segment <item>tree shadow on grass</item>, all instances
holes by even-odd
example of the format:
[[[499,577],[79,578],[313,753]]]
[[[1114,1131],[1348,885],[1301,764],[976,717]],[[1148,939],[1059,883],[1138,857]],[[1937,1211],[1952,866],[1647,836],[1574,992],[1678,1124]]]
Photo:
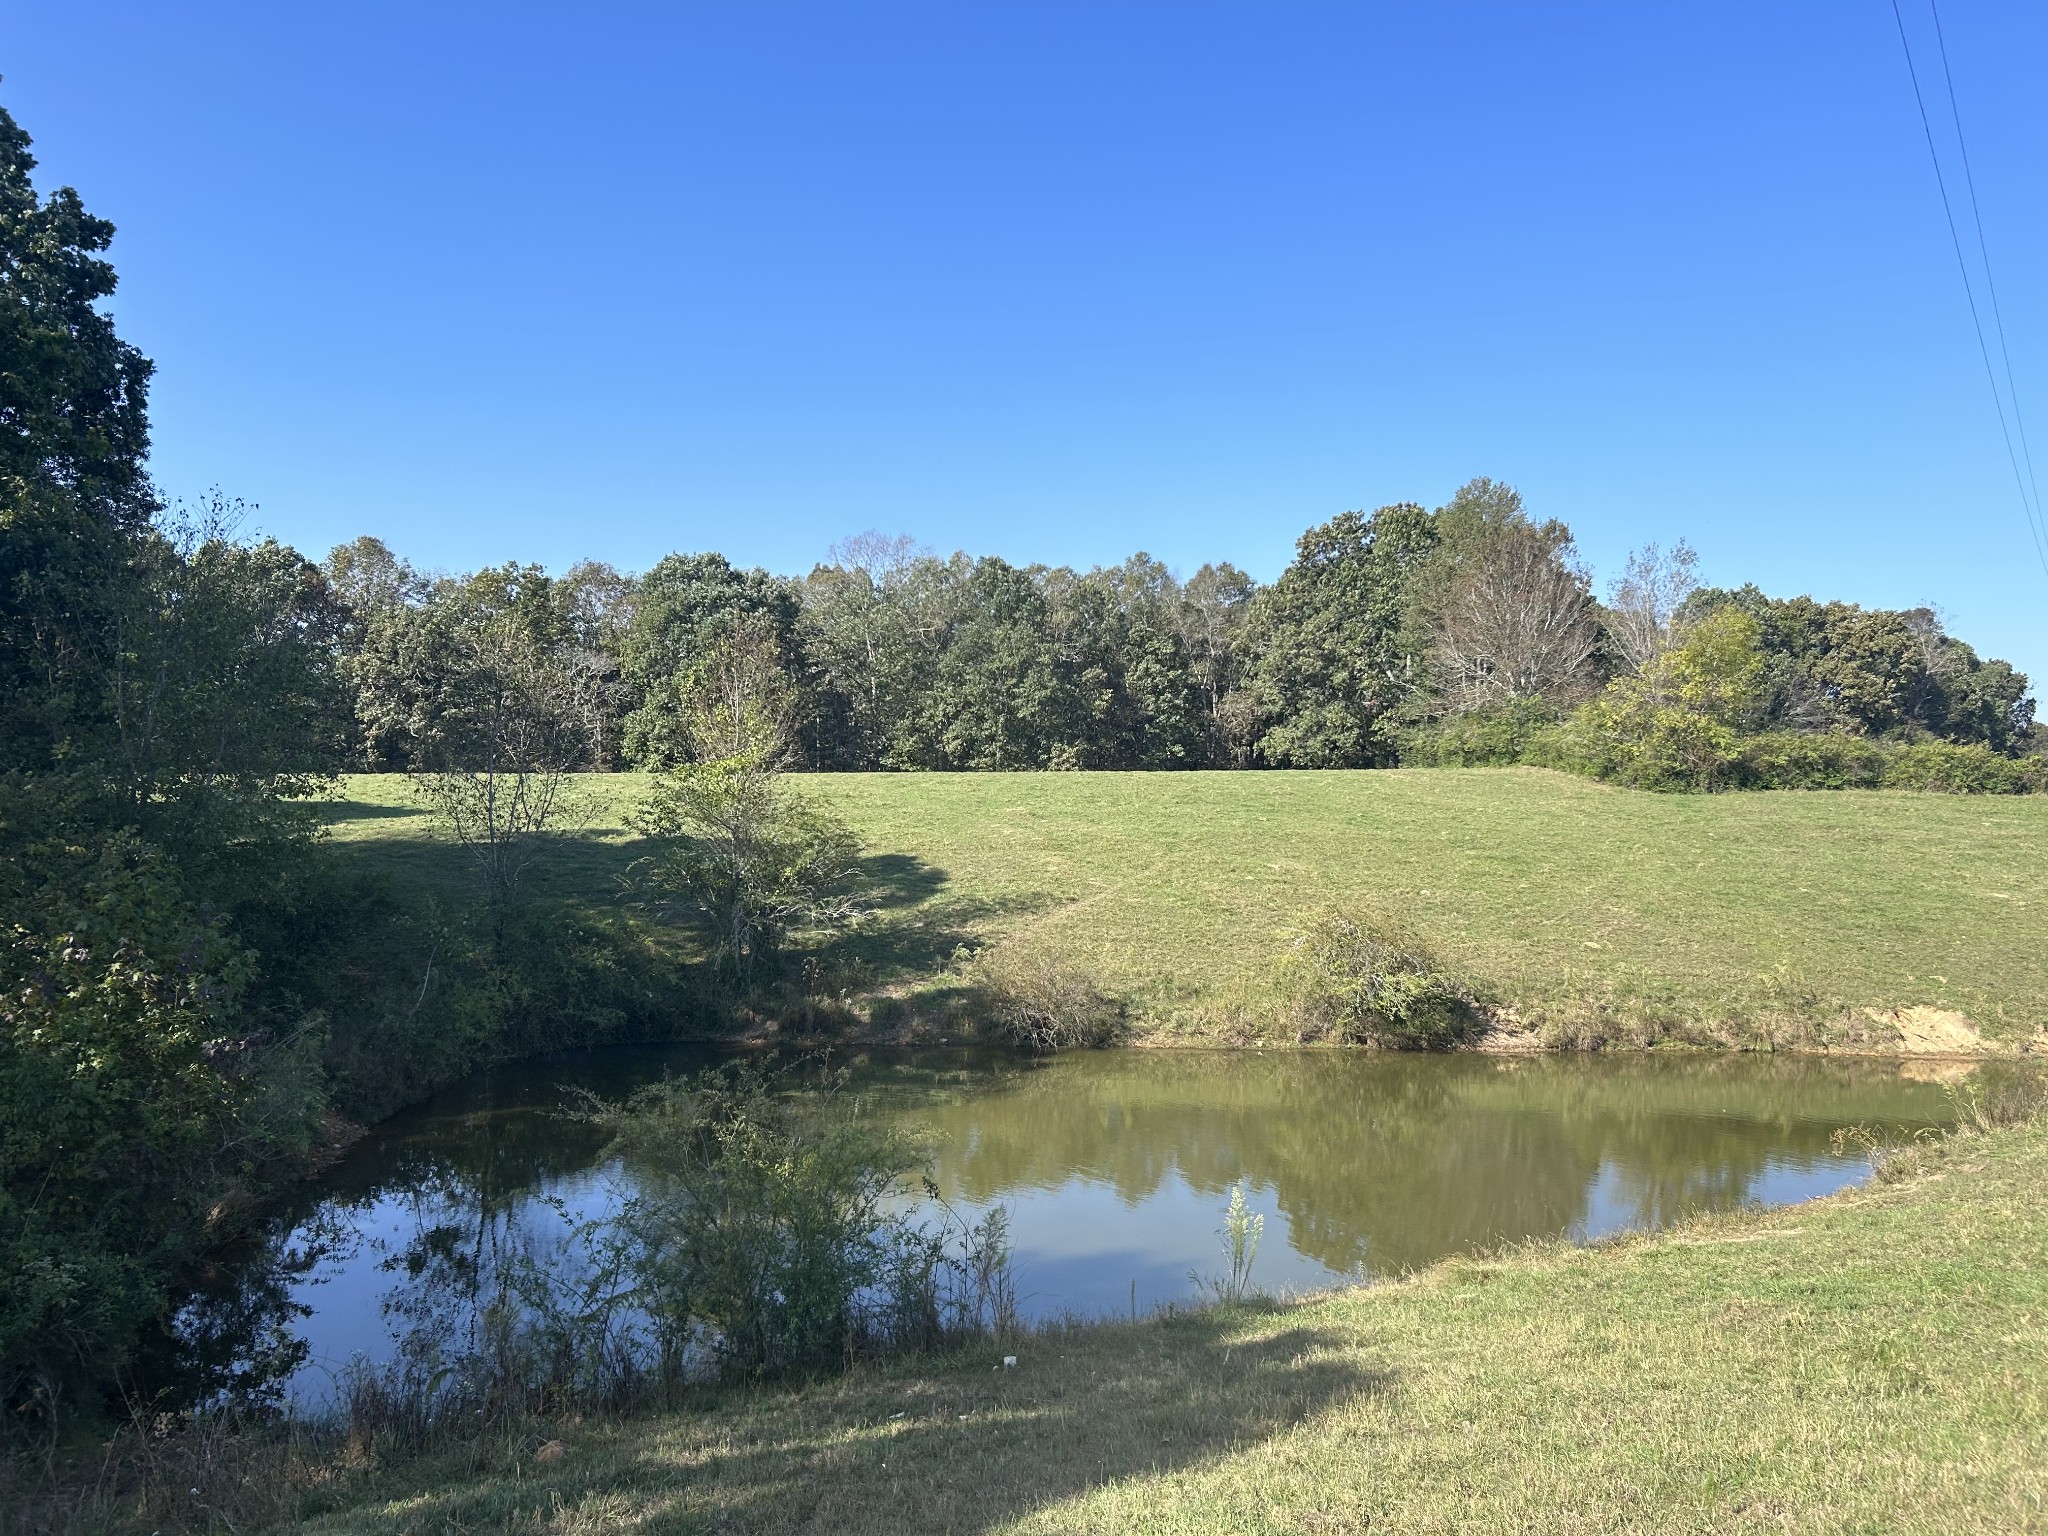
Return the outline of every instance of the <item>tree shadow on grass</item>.
[[[959,950],[986,941],[990,925],[1055,906],[1059,898],[1038,892],[994,898],[953,892],[949,873],[909,854],[873,853],[859,861],[872,915],[812,952],[823,982],[821,997],[872,1001],[873,1024],[883,1027],[913,1026],[920,1034],[971,1031],[986,1014],[986,1001],[976,989],[943,979]],[[401,902],[437,903],[445,913],[481,911],[484,899],[475,859],[468,849],[449,838],[411,829],[325,843],[320,854],[347,876],[385,882]],[[649,852],[645,842],[616,840],[597,830],[552,834],[524,874],[522,888],[528,901],[598,914],[633,913],[633,866]],[[682,936],[695,932],[685,912],[657,916],[641,908],[638,914]]]
[[[355,800],[341,799],[312,802],[310,808],[321,823],[326,824],[359,821],[414,818],[427,815],[426,808],[415,805],[376,803]]]
[[[1018,1369],[991,1369],[998,1351],[978,1349],[944,1365],[876,1370],[799,1392],[728,1393],[696,1412],[588,1431],[566,1428],[559,1459],[462,1481],[434,1483],[376,1513],[357,1512],[348,1530],[507,1529],[647,1529],[748,1533],[987,1532],[1107,1484],[1172,1474],[1248,1449],[1348,1400],[1388,1390],[1390,1378],[1359,1363],[1350,1341],[1313,1328],[1283,1328],[1261,1336],[1269,1320],[1217,1310],[1183,1315],[1145,1325],[1041,1336],[1017,1345]]]
[[[352,873],[387,877],[398,887],[430,890],[440,899],[483,902],[475,855],[459,841],[427,831],[411,829],[325,842],[321,854]],[[648,851],[643,844],[613,840],[600,829],[549,833],[522,877],[522,886],[528,895],[600,906],[614,904],[625,891],[628,869]],[[383,807],[368,807],[364,819],[394,814]],[[331,822],[354,818],[332,816]]]
[[[952,893],[947,872],[908,854],[877,854],[861,859],[860,872],[868,887],[872,916],[825,947],[821,954],[828,967],[852,971],[862,990],[887,987],[943,971],[962,947],[975,944],[990,921],[1036,912],[1051,904],[1052,898],[1030,894],[997,899]]]

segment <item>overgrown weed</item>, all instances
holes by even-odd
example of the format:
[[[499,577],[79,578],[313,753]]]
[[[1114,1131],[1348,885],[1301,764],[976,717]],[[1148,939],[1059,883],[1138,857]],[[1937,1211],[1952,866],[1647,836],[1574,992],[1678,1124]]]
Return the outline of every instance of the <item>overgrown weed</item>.
[[[1300,912],[1276,968],[1276,988],[1299,1041],[1326,1040],[1386,1049],[1448,1049],[1477,1035],[1482,1018],[1474,990],[1453,976],[1421,940],[1385,914],[1324,906]]]
[[[1999,1066],[1989,1063],[1976,1080],[1943,1085],[1954,1120],[1949,1129],[1927,1127],[1911,1132],[1858,1124],[1836,1131],[1831,1142],[1838,1155],[1851,1152],[1867,1156],[1876,1182],[1895,1185],[1923,1175],[1947,1162],[1960,1147],[1995,1133],[2048,1117],[2048,1073],[2029,1066]]]
[[[991,1024],[1002,1039],[1039,1051],[1105,1047],[1119,1042],[1128,1030],[1128,1010],[1092,969],[1066,955],[1028,943],[1012,943],[960,955],[956,960],[980,996]]]

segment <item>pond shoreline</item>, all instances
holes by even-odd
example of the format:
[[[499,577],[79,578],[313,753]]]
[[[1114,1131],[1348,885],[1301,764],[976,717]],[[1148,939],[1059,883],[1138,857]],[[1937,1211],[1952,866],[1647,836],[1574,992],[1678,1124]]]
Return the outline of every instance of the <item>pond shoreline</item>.
[[[1910,1137],[1954,1122],[1944,1069],[1926,1061],[1704,1051],[1490,1053],[1177,1046],[1035,1055],[1004,1047],[917,1047],[840,1041],[828,1080],[816,1055],[759,1041],[589,1047],[481,1071],[378,1126],[279,1204],[235,1273],[257,1277],[274,1254],[317,1255],[318,1270],[297,1270],[311,1360],[335,1370],[358,1349],[391,1347],[378,1315],[458,1316],[474,1303],[455,1291],[414,1295],[396,1310],[392,1276],[432,1277],[450,1232],[466,1232],[461,1251],[510,1252],[532,1241],[548,1252],[570,1230],[630,1197],[636,1175],[599,1126],[559,1115],[581,1093],[620,1102],[645,1085],[764,1050],[793,1064],[788,1093],[828,1092],[869,1123],[918,1145],[937,1213],[970,1221],[1001,1205],[1011,1221],[1025,1317],[1092,1317],[1185,1302],[1215,1266],[1218,1213],[1238,1187],[1270,1221],[1260,1283],[1293,1293],[1429,1265],[1449,1253],[1662,1226],[1696,1211],[1801,1200],[1867,1177],[1864,1144],[1839,1140],[1852,1128]],[[284,1299],[273,1284],[245,1288]]]
[[[855,1536],[921,1529],[1290,1529],[1344,1510],[1403,1527],[1516,1528],[1571,1514],[1604,1528],[1775,1529],[1780,1523],[1911,1532],[2005,1528],[2043,1494],[2048,1438],[2035,1384],[2048,1377],[2038,1282],[2048,1245],[2048,1131],[2037,1118],[2010,1128],[1961,1132],[1924,1145],[1893,1179],[1775,1209],[1700,1216],[1657,1233],[1451,1259],[1391,1280],[1255,1304],[1085,1325],[958,1353],[866,1365],[825,1381],[706,1391],[688,1407],[457,1426],[417,1445],[361,1443],[339,1426],[110,1450],[57,1494],[97,1528],[149,1529],[193,1519],[318,1533],[397,1532],[428,1521],[502,1530],[576,1510],[611,1527],[680,1520],[757,1533],[830,1524]],[[793,1454],[821,1475],[794,1482],[771,1474]],[[1960,1263],[1978,1280],[1960,1291],[1949,1278]]]

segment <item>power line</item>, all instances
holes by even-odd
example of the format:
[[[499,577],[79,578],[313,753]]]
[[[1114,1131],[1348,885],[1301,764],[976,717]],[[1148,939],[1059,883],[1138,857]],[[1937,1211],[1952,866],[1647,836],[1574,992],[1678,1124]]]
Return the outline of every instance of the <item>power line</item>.
[[[1996,372],[1993,365],[1955,219],[1903,18],[1898,0],[1891,3],[1944,212],[1986,374],[2029,532],[2044,570],[2048,575],[2048,546],[2014,445]]]
[[[1935,33],[1975,227],[1985,279],[2007,385],[2007,389],[2037,517],[2048,516],[2043,504],[2019,400],[1999,301],[1971,165],[1936,0],[1928,0]]]

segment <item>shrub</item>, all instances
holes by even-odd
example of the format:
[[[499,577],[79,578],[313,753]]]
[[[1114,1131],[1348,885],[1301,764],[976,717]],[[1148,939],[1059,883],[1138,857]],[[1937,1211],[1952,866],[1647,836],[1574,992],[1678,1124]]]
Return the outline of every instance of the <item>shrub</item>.
[[[1480,1021],[1473,997],[1420,943],[1388,920],[1326,907],[1303,912],[1279,965],[1281,989],[1289,1001],[1300,1039],[1323,1038],[1387,1049],[1446,1049],[1471,1036]]]
[[[786,776],[764,757],[746,755],[689,765],[659,776],[635,823],[661,850],[640,864],[648,884],[663,897],[695,908],[720,959],[741,981],[749,978],[758,959],[776,954],[797,931],[829,932],[853,921],[864,908],[858,868],[859,841],[844,823],[786,783]]]
[[[1438,767],[1502,766],[1545,761],[1556,754],[1557,713],[1541,699],[1523,699],[1492,709],[1457,715],[1409,733],[1400,744],[1400,761],[1403,766]]]
[[[1043,1051],[1101,1047],[1115,1043],[1126,1030],[1126,1008],[1107,992],[1093,973],[1069,958],[1027,946],[1014,945],[977,952],[965,966],[998,1034],[1013,1043]]]
[[[1882,787],[1948,793],[1984,793],[2007,794],[2048,792],[2048,759],[2006,757],[1981,744],[1959,744],[1936,741],[1925,741],[1893,748],[1882,770]]]
[[[617,1214],[587,1225],[585,1239],[627,1286],[614,1294],[652,1322],[657,1358],[638,1362],[653,1379],[681,1380],[707,1352],[722,1374],[748,1377],[840,1367],[853,1358],[944,1346],[1015,1331],[1017,1320],[1005,1208],[996,1207],[971,1224],[941,1205],[937,1225],[922,1220],[938,1193],[926,1175],[923,1201],[906,1199],[905,1176],[922,1166],[917,1147],[841,1110],[836,1097],[844,1077],[828,1078],[817,1093],[786,1094],[777,1073],[746,1063],[651,1086],[618,1105],[599,1105],[594,1118],[614,1131],[613,1148],[638,1174],[638,1189]],[[596,1382],[623,1374],[608,1358],[586,1374]]]
[[[1642,673],[1618,678],[1573,716],[1564,738],[1561,765],[1640,788],[1711,790],[1724,784],[1739,756],[1740,733],[1754,720],[1760,705],[1764,666],[1755,619],[1726,607],[1689,626],[1682,643],[1655,659]]]
[[[172,1281],[270,1181],[295,1164],[316,1133],[321,1103],[318,1018],[265,1019],[248,1008],[255,958],[193,897],[178,867],[161,849],[130,832],[109,833],[66,823],[46,786],[10,775],[0,781],[0,1168],[0,1397],[10,1430],[57,1409],[62,1398],[86,1403],[132,1355],[135,1332],[163,1311]]]
[[[851,1119],[777,1095],[769,1072],[742,1066],[650,1086],[599,1116],[614,1132],[614,1149],[639,1174],[639,1187],[619,1217],[631,1249],[638,1303],[656,1323],[665,1359],[677,1361],[706,1336],[726,1372],[753,1375],[820,1369],[841,1363],[853,1350],[860,1295],[885,1279],[890,1248],[885,1200],[919,1158],[908,1144]]]
[[[1840,732],[1812,733],[1773,730],[1741,741],[1736,776],[1742,786],[1765,789],[1838,789],[1875,787],[1883,780],[1888,749],[1881,743]]]

